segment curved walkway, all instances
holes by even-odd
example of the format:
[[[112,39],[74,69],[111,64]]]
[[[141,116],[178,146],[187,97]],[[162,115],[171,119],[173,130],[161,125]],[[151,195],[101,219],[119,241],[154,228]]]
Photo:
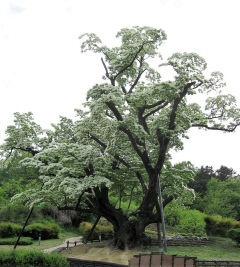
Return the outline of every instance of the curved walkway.
[[[77,242],[77,244],[82,244],[82,236],[77,236],[79,237],[74,237],[66,239],[63,243],[64,244],[62,244],[58,246],[42,250],[44,251],[42,252],[49,253],[59,252],[67,248],[67,242],[69,242],[69,247],[73,247],[75,246],[74,242]]]

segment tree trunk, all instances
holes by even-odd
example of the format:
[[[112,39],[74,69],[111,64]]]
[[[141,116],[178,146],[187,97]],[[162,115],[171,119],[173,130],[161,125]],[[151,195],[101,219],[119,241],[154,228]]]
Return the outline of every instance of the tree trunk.
[[[136,221],[132,221],[126,220],[117,229],[114,225],[114,235],[113,246],[117,248],[122,250],[127,249],[129,249],[140,246],[144,240],[146,238],[144,233],[145,227],[144,223],[140,220]]]
[[[147,225],[159,221],[159,216],[156,216],[153,211],[154,207],[156,204],[156,192],[155,188],[149,188],[147,193],[144,198],[139,208],[134,215],[130,216],[126,214],[120,209],[115,207],[109,202],[108,193],[108,188],[103,186],[100,188],[94,188],[95,196],[91,199],[91,203],[94,203],[94,207],[97,208],[92,210],[96,215],[101,216],[105,218],[113,225],[114,231],[113,246],[119,249],[133,248],[140,246],[144,241],[144,244],[147,240],[144,232]],[[92,204],[88,207],[91,209]]]

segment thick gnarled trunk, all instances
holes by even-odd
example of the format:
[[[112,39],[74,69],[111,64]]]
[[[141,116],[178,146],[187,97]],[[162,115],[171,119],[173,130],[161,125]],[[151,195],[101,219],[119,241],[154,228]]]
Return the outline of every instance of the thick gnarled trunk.
[[[156,191],[153,187],[148,189],[138,210],[130,216],[124,213],[121,209],[117,208],[109,202],[108,193],[108,189],[103,186],[100,190],[96,188],[95,191],[95,198],[92,198],[92,202],[98,208],[93,210],[96,215],[101,216],[105,218],[113,225],[114,231],[114,236],[112,244],[115,247],[119,249],[129,249],[140,246],[144,242],[146,238],[144,231],[145,231],[145,228],[148,224],[156,222],[160,220],[159,216],[153,212],[157,199]]]
[[[137,247],[141,245],[144,238],[145,238],[144,229],[145,231],[145,226],[142,221],[131,221],[127,220],[121,224],[119,228],[114,227],[114,232],[113,246],[119,249],[131,249],[135,247]]]

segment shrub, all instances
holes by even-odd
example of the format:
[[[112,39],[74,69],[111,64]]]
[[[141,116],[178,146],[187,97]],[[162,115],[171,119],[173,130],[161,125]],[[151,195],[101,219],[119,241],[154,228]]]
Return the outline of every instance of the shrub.
[[[173,227],[179,224],[180,223],[181,215],[181,209],[176,207],[166,207],[168,208],[164,209],[164,213],[165,219],[166,224],[170,226],[174,226]]]
[[[17,237],[13,237],[15,238],[4,238],[0,239],[0,245],[14,245],[16,243]],[[21,237],[20,242],[19,240],[18,245],[29,245],[33,244],[33,242],[31,238],[25,237]]]
[[[55,267],[68,267],[69,265],[66,258],[63,257],[57,254],[48,254],[40,252],[32,251],[0,251],[0,266],[3,267],[17,266],[20,267],[41,267],[50,267],[48,266]]]
[[[41,235],[41,239],[43,240],[50,239],[58,238],[59,230],[60,232],[60,227],[56,224],[46,224],[37,223],[29,225],[25,228],[24,235],[24,236],[28,236],[31,237],[36,240],[40,237],[38,236]]]
[[[95,228],[93,233],[90,239],[93,240],[99,239],[99,235],[101,235],[101,238],[106,240],[113,237],[113,230],[112,226],[106,226],[100,225],[98,224]],[[82,222],[79,227],[80,232],[83,237],[86,239],[89,234],[91,230],[93,225],[91,223],[87,222]]]
[[[105,240],[110,239],[113,237],[113,228],[114,227],[110,226],[97,225],[96,228],[98,229],[96,229],[98,233],[98,235],[101,235],[101,238]]]
[[[8,222],[2,222],[4,223],[0,223],[0,238],[10,237],[17,236],[20,232],[22,228],[20,225]]]
[[[188,233],[197,236],[202,236],[206,235],[205,226],[206,225],[204,221],[203,214],[200,212],[196,210],[183,210],[182,215],[180,221],[178,226],[177,224],[176,230],[180,232],[181,233]]]
[[[225,237],[227,236],[227,232],[232,228],[239,228],[240,226],[240,222],[233,220],[235,219],[227,218],[223,218],[219,216],[205,216],[204,219],[206,223],[206,231],[208,235],[213,235]]]
[[[82,235],[85,236],[87,231],[90,231],[92,227],[92,224],[88,222],[81,222],[79,226],[79,230]]]
[[[227,235],[229,237],[238,244],[239,247],[240,245],[240,228],[235,228],[237,229],[232,229],[228,230]]]
[[[165,208],[165,220],[167,225],[173,226],[175,230],[181,234],[183,233],[185,234],[198,236],[202,236],[206,235],[204,216],[204,214],[197,210],[191,210],[185,209],[175,206]]]

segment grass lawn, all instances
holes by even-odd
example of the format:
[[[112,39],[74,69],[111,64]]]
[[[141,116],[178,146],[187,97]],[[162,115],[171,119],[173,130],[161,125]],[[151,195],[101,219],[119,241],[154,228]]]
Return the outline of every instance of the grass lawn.
[[[240,247],[237,247],[235,242],[228,238],[216,237],[212,237],[213,242],[212,243],[207,245],[208,246],[196,246],[192,247],[188,246],[170,246],[169,245],[167,254],[176,254],[180,256],[188,256],[197,257],[198,259],[207,260],[236,260],[240,261]],[[153,251],[158,251],[158,247],[154,247],[150,249]]]
[[[59,235],[59,239],[42,240],[39,247],[38,242],[39,241],[33,240],[33,245],[21,246],[20,245],[15,249],[20,250],[32,250],[30,249],[37,250],[42,250],[60,245],[64,242],[65,239],[81,235],[75,229],[75,231],[72,229],[64,229]],[[0,245],[0,250],[9,250],[13,249],[13,246],[7,245]]]

